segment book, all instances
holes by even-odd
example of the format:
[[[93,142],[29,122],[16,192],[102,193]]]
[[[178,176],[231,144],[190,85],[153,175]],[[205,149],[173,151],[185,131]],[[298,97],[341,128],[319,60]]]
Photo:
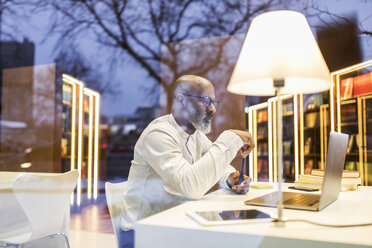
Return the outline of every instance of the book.
[[[305,181],[301,181],[299,180],[294,182],[295,184],[295,188],[302,189],[300,188],[311,189],[317,189],[321,190],[322,188],[322,183],[311,182]],[[342,192],[349,191],[357,190],[358,188],[358,184],[342,184],[341,186],[341,190]]]
[[[304,147],[304,153],[305,155],[310,153],[311,152],[311,148],[312,138],[310,137],[309,136],[306,140]]]
[[[343,99],[347,99],[352,97],[353,89],[353,78],[347,78],[342,80],[341,79],[340,86],[340,98]]]
[[[354,88],[353,92],[353,96],[358,96],[367,94],[372,93],[372,72],[371,72],[355,77],[354,78],[353,88]]]
[[[305,116],[305,127],[312,128],[318,126],[319,126],[320,117],[319,116],[319,112],[309,112],[311,113],[306,113]]]
[[[251,184],[250,186],[251,188],[260,189],[272,189],[273,187],[273,185],[265,183],[254,183],[256,184]]]
[[[324,178],[323,176],[313,175],[306,174],[304,175],[299,175],[299,181],[311,182],[322,183]],[[342,177],[341,185],[342,184],[361,184],[362,182],[360,177]]]
[[[342,178],[343,177],[349,178],[352,177],[356,177],[356,178],[360,177],[360,173],[359,171],[343,170]],[[312,169],[310,174],[312,175],[323,176],[324,176],[324,169]]]

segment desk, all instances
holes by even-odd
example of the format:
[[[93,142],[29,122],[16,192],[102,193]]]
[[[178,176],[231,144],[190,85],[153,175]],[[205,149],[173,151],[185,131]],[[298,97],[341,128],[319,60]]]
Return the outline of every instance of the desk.
[[[190,201],[139,221],[135,227],[135,240],[136,248],[155,247],[161,248],[174,247],[181,248],[232,247],[312,247],[372,247],[372,226],[345,228],[332,228],[313,225],[302,222],[292,222],[286,223],[285,227],[276,227],[274,223],[239,224],[203,227],[185,214],[188,210],[241,209],[261,209],[261,207],[243,205],[245,200],[269,193],[273,190],[251,189],[246,195],[237,195],[225,190],[218,190],[197,201]],[[284,216],[290,219],[304,219],[327,224],[348,224],[372,222],[372,187],[360,187],[358,191],[341,192],[338,199],[320,212],[316,212],[284,209]],[[276,208],[265,208],[265,210],[276,213]],[[286,190],[290,184],[286,184],[282,187]]]

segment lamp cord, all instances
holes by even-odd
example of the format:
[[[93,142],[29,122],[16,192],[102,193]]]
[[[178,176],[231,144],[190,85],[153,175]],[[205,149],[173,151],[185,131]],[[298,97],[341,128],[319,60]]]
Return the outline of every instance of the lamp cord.
[[[328,227],[346,228],[349,227],[357,227],[368,226],[372,225],[372,222],[368,223],[351,224],[339,225],[335,225],[319,223],[303,219],[290,219],[288,220],[281,220],[284,222],[304,222],[309,224],[321,226]],[[279,222],[279,220],[278,219],[274,219],[273,222]]]

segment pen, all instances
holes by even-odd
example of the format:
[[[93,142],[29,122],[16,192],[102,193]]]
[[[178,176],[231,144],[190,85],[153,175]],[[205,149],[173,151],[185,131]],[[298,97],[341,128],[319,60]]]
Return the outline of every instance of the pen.
[[[244,173],[245,159],[247,158],[243,158],[241,169],[239,179],[238,185],[240,185],[244,180]]]

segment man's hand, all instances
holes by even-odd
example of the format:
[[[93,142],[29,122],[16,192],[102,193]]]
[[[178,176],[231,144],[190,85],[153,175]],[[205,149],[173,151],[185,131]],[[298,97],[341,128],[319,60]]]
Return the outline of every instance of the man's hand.
[[[239,179],[240,173],[239,171],[235,171],[229,175],[228,180],[231,186],[231,188],[235,193],[240,194],[244,194],[248,192],[249,190],[251,180],[248,176],[244,175],[244,181],[239,184]]]
[[[248,156],[249,153],[254,149],[255,145],[254,141],[250,133],[245,131],[239,130],[232,129],[228,130],[231,131],[238,135],[242,140],[244,145],[243,146],[239,151],[240,151],[240,153],[244,158]]]

